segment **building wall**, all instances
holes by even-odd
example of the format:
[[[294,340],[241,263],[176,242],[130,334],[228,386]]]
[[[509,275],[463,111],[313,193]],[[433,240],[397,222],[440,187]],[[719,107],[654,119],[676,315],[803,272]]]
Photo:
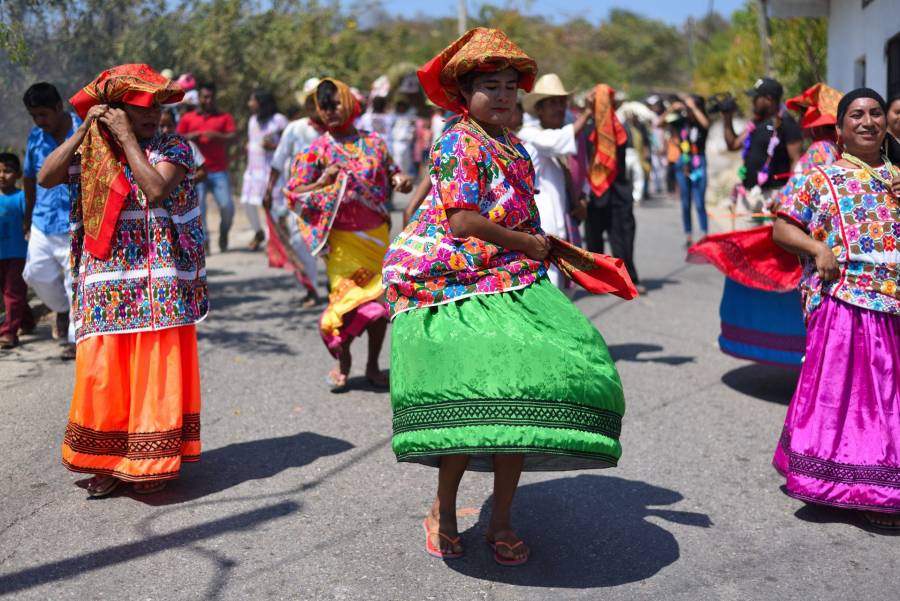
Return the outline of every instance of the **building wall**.
[[[881,93],[886,93],[887,81],[887,62],[885,51],[887,41],[900,32],[900,0],[874,0],[862,9],[863,0],[830,0],[830,7],[828,41],[828,83],[839,90],[848,91],[857,86],[855,79],[861,76],[859,60],[865,59],[865,85]]]

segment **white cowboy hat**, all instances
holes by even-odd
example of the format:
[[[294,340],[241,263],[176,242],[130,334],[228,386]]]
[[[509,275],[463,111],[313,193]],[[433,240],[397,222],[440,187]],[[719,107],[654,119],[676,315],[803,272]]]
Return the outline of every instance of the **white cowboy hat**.
[[[316,89],[321,81],[318,77],[312,77],[305,80],[301,91],[295,94],[295,98],[298,104],[302,107],[304,106],[307,99]]]
[[[548,73],[541,76],[536,82],[531,92],[526,94],[522,101],[523,109],[530,114],[535,115],[534,110],[537,103],[545,98],[554,97],[568,97],[573,93],[565,89],[558,75],[554,73]]]

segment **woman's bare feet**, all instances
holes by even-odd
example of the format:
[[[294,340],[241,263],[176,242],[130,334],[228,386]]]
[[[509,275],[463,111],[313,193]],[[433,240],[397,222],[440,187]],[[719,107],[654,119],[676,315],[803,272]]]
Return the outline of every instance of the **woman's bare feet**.
[[[88,480],[86,488],[89,496],[93,498],[98,498],[107,496],[115,491],[121,481],[117,477],[97,474]]]
[[[349,349],[349,345],[345,343],[340,350],[338,360],[338,364],[329,372],[328,379],[332,392],[341,392],[347,389],[349,375],[352,365],[352,356]]]
[[[442,554],[457,555],[463,553],[464,548],[460,542],[455,512],[445,512],[442,517],[439,502],[436,498],[426,517],[426,528],[428,532],[429,545],[435,549],[439,549]]]

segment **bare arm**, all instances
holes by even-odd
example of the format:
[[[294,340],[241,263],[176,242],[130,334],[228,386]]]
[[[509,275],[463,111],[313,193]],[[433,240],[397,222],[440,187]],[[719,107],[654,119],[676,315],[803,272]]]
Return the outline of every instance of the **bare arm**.
[[[24,232],[27,240],[30,235],[32,216],[36,199],[36,179],[34,178],[25,177],[23,181],[25,197],[25,212],[23,224]]]
[[[684,99],[685,105],[692,114],[696,122],[704,129],[708,129],[710,124],[708,117],[698,108],[692,97],[686,96]]]
[[[90,110],[82,124],[71,137],[67,139],[54,150],[45,160],[37,176],[37,184],[43,187],[48,188],[67,183],[68,179],[68,169],[74,156],[87,133],[93,120],[106,113],[108,109],[105,105],[99,105]]]
[[[431,188],[431,181],[430,177],[425,177],[420,181],[412,195],[408,204],[403,213],[403,221],[404,227],[411,220],[412,216],[426,198]]]
[[[151,165],[144,151],[140,146],[134,133],[127,115],[123,109],[109,108],[104,114],[99,117],[100,122],[107,127],[121,147],[138,187],[143,191],[148,203],[152,206],[159,206],[183,180],[187,173],[187,169],[183,166],[165,161],[159,163],[155,166]]]
[[[785,146],[790,160],[790,166],[793,170],[793,167],[799,160],[802,154],[802,141],[798,140],[798,141],[789,143]]]
[[[797,255],[805,255],[814,257],[820,278],[824,281],[835,280],[839,275],[840,271],[835,257],[830,247],[823,242],[814,239],[796,224],[779,215],[774,225],[773,239],[776,243],[790,253]]]
[[[508,229],[493,222],[473,210],[459,209],[449,209],[447,212],[451,233],[458,238],[474,237],[510,250],[523,252],[532,259],[543,260],[549,252],[549,243],[545,237],[533,235]]]
[[[726,145],[729,150],[734,151],[741,149],[747,136],[750,134],[747,130],[738,136],[735,132],[733,125],[733,113],[729,112],[723,112],[723,126]]]

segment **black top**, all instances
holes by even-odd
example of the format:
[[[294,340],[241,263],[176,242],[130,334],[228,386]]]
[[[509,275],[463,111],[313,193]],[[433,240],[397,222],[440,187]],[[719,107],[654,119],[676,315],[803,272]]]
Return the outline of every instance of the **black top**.
[[[790,115],[785,113],[782,118],[782,124],[778,132],[779,144],[775,150],[768,170],[769,178],[763,188],[773,188],[785,186],[787,178],[775,178],[780,174],[791,173],[791,164],[787,149],[787,144],[801,140],[802,136],[801,130],[796,121]],[[774,116],[757,125],[750,137],[750,145],[749,152],[745,160],[746,174],[743,184],[749,189],[758,184],[757,173],[765,163],[767,156],[768,145],[774,129]]]
[[[688,141],[694,146],[696,146],[698,156],[705,156],[706,145],[708,133],[708,129],[702,127],[698,124],[690,123],[686,126]],[[679,129],[678,133],[680,141],[683,130]]]

